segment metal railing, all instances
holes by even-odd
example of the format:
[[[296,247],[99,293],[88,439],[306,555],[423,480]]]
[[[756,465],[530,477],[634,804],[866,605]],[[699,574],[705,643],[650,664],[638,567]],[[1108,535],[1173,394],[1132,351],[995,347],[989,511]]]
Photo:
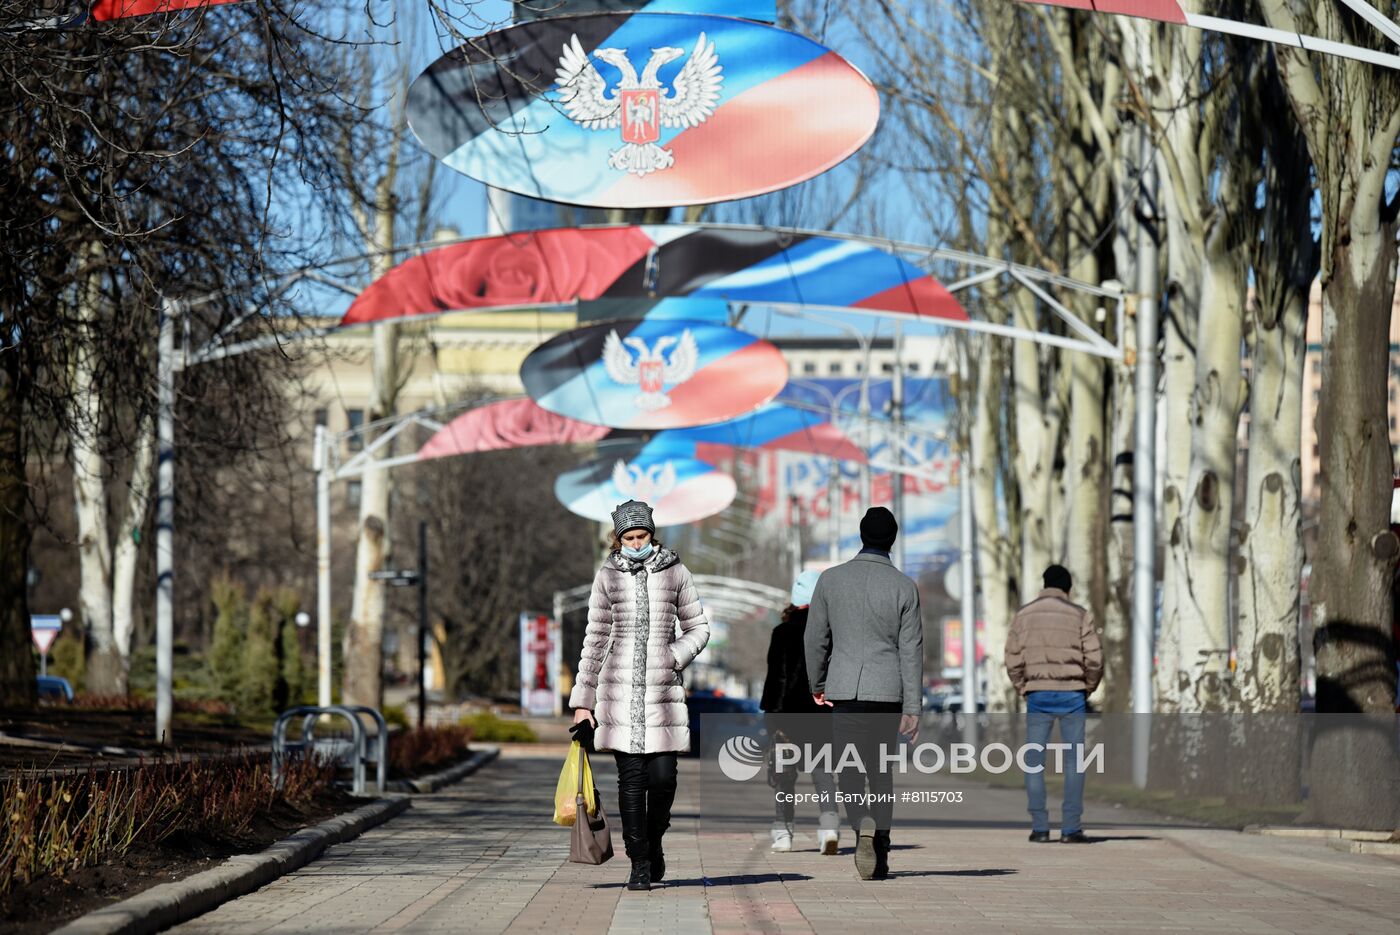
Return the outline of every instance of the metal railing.
[[[382,794],[386,789],[388,732],[386,720],[378,710],[369,706],[341,704],[325,706],[298,706],[281,714],[274,727],[272,754],[273,781],[280,787],[283,768],[295,756],[315,756],[352,767],[352,792],[358,796],[366,793],[366,766],[371,763],[376,764],[376,792]],[[324,737],[319,739],[315,736],[316,722],[325,716],[340,716],[350,723],[351,740],[340,737]],[[374,755],[370,757],[369,740],[361,714],[372,716],[377,726]],[[299,716],[302,720],[300,741],[288,742],[288,726]]]

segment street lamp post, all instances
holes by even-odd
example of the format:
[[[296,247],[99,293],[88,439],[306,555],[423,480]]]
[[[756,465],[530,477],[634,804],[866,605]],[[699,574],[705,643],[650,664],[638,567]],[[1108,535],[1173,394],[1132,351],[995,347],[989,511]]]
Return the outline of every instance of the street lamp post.
[[[417,690],[418,728],[426,725],[426,689],[425,682],[426,660],[426,636],[428,627],[427,598],[427,521],[419,521],[419,548],[418,567],[413,569],[383,570],[369,573],[372,580],[381,580],[392,587],[418,586]]]

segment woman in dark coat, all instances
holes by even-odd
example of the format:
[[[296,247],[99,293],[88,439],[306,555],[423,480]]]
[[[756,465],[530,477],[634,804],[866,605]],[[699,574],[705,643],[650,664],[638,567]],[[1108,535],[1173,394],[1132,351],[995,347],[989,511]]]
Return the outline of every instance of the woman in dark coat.
[[[767,659],[767,672],[761,701],[770,741],[797,744],[806,759],[808,746],[815,758],[831,740],[830,709],[817,706],[812,696],[806,671],[804,637],[811,597],[819,572],[810,571],[800,574],[792,587],[791,604],[783,610],[781,622],[773,629]],[[790,765],[769,773],[775,789],[775,819],[772,826],[772,851],[791,852],[795,804],[793,799],[799,768]],[[819,851],[827,855],[837,854],[839,834],[835,781],[830,771],[814,770],[812,776],[820,810],[817,840]]]

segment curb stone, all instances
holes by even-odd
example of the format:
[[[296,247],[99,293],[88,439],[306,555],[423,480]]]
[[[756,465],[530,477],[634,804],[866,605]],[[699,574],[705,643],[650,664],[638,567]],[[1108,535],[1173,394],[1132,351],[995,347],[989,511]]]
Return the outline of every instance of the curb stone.
[[[455,782],[473,773],[499,756],[500,747],[488,745],[477,746],[467,759],[443,771],[414,779],[395,780],[387,783],[389,791],[416,793],[429,793]]]
[[[216,867],[173,882],[158,885],[129,898],[87,913],[55,930],[53,935],[149,935],[200,915],[313,861],[329,846],[349,840],[407,810],[411,803],[407,797],[385,798],[309,828],[305,828],[257,853],[230,857]]]

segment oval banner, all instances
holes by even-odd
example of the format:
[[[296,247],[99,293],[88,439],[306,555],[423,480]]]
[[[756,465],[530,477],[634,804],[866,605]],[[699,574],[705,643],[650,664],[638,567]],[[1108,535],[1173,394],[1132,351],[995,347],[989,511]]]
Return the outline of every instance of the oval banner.
[[[824,173],[856,152],[872,136],[879,117],[879,96],[867,78],[834,51],[800,35],[749,20],[677,13],[602,13],[532,21],[483,35],[443,56],[413,81],[407,103],[409,125],[427,150],[450,167],[490,186],[536,198],[602,208],[668,207],[740,199],[782,189]]]
[[[618,457],[606,457],[561,475],[556,482],[556,496],[565,507],[576,514],[606,523],[616,505],[630,499],[642,500],[653,507],[657,527],[681,525],[695,522],[725,510],[735,498],[737,489],[733,478],[709,464],[694,459],[681,457],[650,457],[643,455],[634,460]]]
[[[346,326],[461,310],[519,308],[582,303],[579,316],[590,319],[658,317],[710,319],[714,314],[726,319],[730,303],[806,305],[847,308],[965,322],[969,317],[954,295],[925,270],[873,243],[807,232],[737,226],[643,225],[552,229],[484,237],[438,247],[400,263],[367,287],[352,303],[339,324]]]
[[[721,422],[750,412],[772,399],[785,386],[789,370],[782,354],[773,344],[736,329],[699,321],[642,319],[599,323],[558,334],[532,351],[521,365],[520,376],[527,392],[545,410],[583,422],[623,429],[682,428]]]

